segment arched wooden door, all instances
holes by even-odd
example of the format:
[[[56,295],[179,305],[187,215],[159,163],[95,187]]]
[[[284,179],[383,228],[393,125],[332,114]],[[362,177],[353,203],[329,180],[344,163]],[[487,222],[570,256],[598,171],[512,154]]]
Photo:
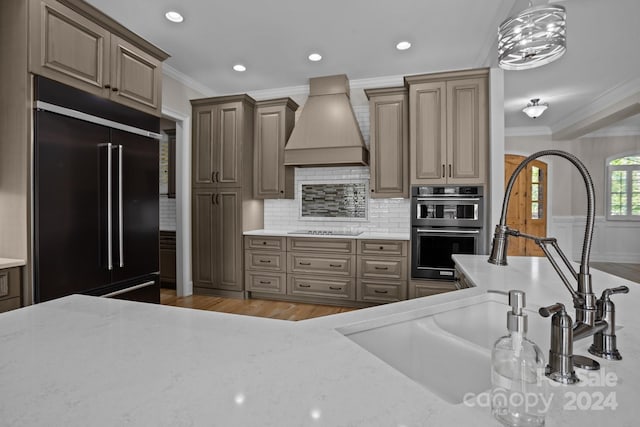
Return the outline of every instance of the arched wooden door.
[[[542,237],[546,236],[547,220],[547,164],[537,159],[528,164],[527,168],[521,171],[514,185],[507,213],[507,224],[510,228],[517,229],[524,233]],[[508,256],[544,256],[543,252],[533,241],[521,238],[509,237]],[[512,155],[507,154],[505,158],[505,188],[513,172],[525,158],[524,156]]]

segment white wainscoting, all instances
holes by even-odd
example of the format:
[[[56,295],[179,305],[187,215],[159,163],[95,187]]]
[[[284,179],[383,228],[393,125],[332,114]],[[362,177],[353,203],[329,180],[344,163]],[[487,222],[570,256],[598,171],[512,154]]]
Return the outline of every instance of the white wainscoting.
[[[596,216],[591,253],[591,261],[604,262],[633,263],[640,263],[640,222],[620,221],[607,221],[605,217]],[[583,243],[585,222],[586,218],[582,216],[556,216],[551,218],[548,230],[548,236],[556,237],[562,250],[575,261],[580,259]]]

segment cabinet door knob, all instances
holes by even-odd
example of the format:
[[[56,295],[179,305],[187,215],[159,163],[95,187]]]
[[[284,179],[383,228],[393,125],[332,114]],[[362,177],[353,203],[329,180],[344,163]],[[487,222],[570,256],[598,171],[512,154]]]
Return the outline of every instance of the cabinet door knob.
[[[114,92],[117,92],[118,90],[118,88],[114,87],[113,87],[110,89]]]
[[[106,89],[110,89],[111,87],[111,85],[109,84],[105,84],[104,87]]]

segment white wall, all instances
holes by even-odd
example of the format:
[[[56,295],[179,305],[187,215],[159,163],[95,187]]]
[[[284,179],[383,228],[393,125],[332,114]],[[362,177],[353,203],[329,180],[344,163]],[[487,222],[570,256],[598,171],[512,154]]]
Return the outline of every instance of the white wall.
[[[190,180],[191,170],[191,106],[189,100],[206,97],[202,92],[186,85],[165,73],[163,76],[162,107],[163,116],[176,122],[176,262],[176,286],[178,296],[192,295],[191,262],[191,214],[190,210],[191,204]]]
[[[607,262],[640,262],[640,222],[622,221],[607,221],[605,215],[605,162],[608,157],[618,154],[626,154],[640,151],[640,136],[615,136],[585,137],[570,141],[553,141],[549,135],[510,137],[505,139],[505,153],[512,154],[528,155],[544,149],[558,149],[572,153],[584,163],[593,179],[596,202],[596,215],[591,260]],[[574,260],[580,259],[583,242],[586,206],[586,193],[582,177],[572,165],[564,159],[553,157],[540,158],[549,164],[548,177],[549,220],[547,234],[557,238],[562,249]]]

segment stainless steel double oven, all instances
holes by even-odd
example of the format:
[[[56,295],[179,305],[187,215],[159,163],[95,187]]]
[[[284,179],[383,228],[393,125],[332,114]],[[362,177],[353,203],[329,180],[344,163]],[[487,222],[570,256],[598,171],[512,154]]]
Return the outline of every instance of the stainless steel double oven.
[[[411,238],[412,248],[412,278],[455,280],[454,264],[451,258],[452,254],[482,254],[486,252],[485,223],[483,187],[479,186],[414,186],[412,190],[411,210],[412,232]]]

